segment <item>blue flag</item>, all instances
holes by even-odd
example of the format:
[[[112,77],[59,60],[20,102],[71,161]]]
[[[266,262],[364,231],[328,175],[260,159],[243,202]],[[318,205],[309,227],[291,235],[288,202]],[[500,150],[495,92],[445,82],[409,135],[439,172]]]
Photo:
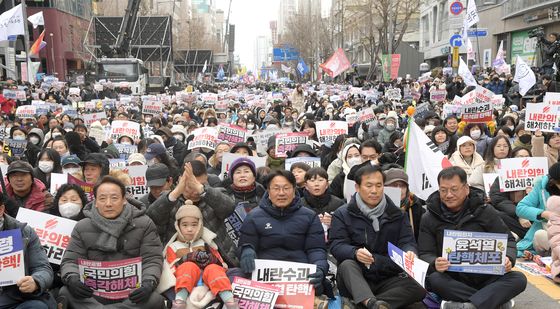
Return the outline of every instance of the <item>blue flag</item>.
[[[308,66],[306,65],[302,58],[301,57],[298,63],[297,68],[297,69],[301,76],[305,75],[309,70]]]
[[[223,80],[225,76],[224,69],[223,71],[223,66],[220,65],[219,71],[218,71],[217,75],[217,79],[219,80]]]

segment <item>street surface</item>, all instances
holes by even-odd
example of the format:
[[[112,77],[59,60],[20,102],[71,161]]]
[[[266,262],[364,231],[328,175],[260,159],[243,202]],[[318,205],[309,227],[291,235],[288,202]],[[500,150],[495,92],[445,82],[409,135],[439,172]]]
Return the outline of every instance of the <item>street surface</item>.
[[[514,269],[516,270],[524,272],[528,280],[527,289],[515,299],[515,309],[537,309],[560,308],[560,284],[556,284],[551,280],[543,276],[536,276],[518,269]]]

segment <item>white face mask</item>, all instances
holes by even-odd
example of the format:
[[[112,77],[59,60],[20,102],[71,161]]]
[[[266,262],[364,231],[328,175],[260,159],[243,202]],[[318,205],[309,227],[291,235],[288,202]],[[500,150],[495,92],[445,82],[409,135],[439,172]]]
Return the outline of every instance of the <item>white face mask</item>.
[[[481,131],[479,130],[474,130],[476,131],[471,131],[470,134],[471,138],[475,140],[478,140],[481,136]]]
[[[79,214],[82,208],[82,206],[83,205],[75,203],[69,202],[68,203],[60,204],[59,207],[59,211],[62,216],[66,218],[70,218],[74,217]]]
[[[38,167],[41,171],[45,173],[49,173],[52,172],[54,166],[54,162],[50,161],[39,161],[38,166]]]
[[[354,157],[347,160],[348,167],[349,166],[351,168],[356,165],[358,165],[362,163],[362,161],[361,157]]]
[[[13,136],[13,140],[24,140],[26,139],[25,136],[19,135],[15,136]]]
[[[247,127],[247,129],[252,130],[254,129],[255,125],[253,124],[248,124]]]
[[[58,133],[52,133],[52,137],[54,138],[58,136],[61,136],[63,134],[56,132]]]
[[[173,135],[176,139],[182,142],[183,142],[183,135],[179,134],[175,135]]]
[[[121,144],[124,145],[132,145],[132,143],[128,141],[122,141]]]
[[[75,174],[80,172],[82,170],[79,168],[66,168],[62,170],[63,174]]]
[[[31,136],[29,139],[29,141],[35,145],[36,145],[40,142],[40,138],[39,137]]]

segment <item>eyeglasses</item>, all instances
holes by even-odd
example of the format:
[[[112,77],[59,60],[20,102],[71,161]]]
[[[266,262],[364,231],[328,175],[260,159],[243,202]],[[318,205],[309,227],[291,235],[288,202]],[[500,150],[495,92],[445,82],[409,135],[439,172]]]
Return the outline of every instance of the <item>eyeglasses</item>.
[[[271,187],[270,190],[277,193],[282,192],[289,193],[293,191],[295,189],[291,186],[286,186],[284,187]]]
[[[439,193],[440,191],[440,195],[446,196],[449,192],[450,193],[455,196],[457,195],[462,188],[464,188],[464,185],[460,185],[462,186],[455,186],[449,189],[441,189],[440,187]]]

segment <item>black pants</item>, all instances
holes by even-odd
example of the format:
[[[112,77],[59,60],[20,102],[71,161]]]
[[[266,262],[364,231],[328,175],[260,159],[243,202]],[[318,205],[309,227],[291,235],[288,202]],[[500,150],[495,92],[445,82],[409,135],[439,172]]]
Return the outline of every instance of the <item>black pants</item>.
[[[471,302],[478,308],[492,309],[496,308],[512,299],[525,290],[527,284],[527,280],[524,274],[516,271],[510,271],[502,276],[459,273],[451,272],[434,272],[428,276],[426,280],[429,286],[429,289],[438,295],[444,300],[460,302]]]
[[[338,266],[337,273],[337,282],[339,290],[342,296],[349,297],[357,304],[372,297],[382,300],[390,304],[392,308],[402,308],[413,304],[422,301],[426,293],[424,289],[411,278],[397,275],[379,282],[370,282],[366,280],[358,263],[353,260],[345,260]]]
[[[507,213],[501,211],[497,211],[500,217],[512,232],[516,234],[522,240],[529,229],[528,228],[524,228],[519,222],[517,217],[513,217],[508,215]]]

